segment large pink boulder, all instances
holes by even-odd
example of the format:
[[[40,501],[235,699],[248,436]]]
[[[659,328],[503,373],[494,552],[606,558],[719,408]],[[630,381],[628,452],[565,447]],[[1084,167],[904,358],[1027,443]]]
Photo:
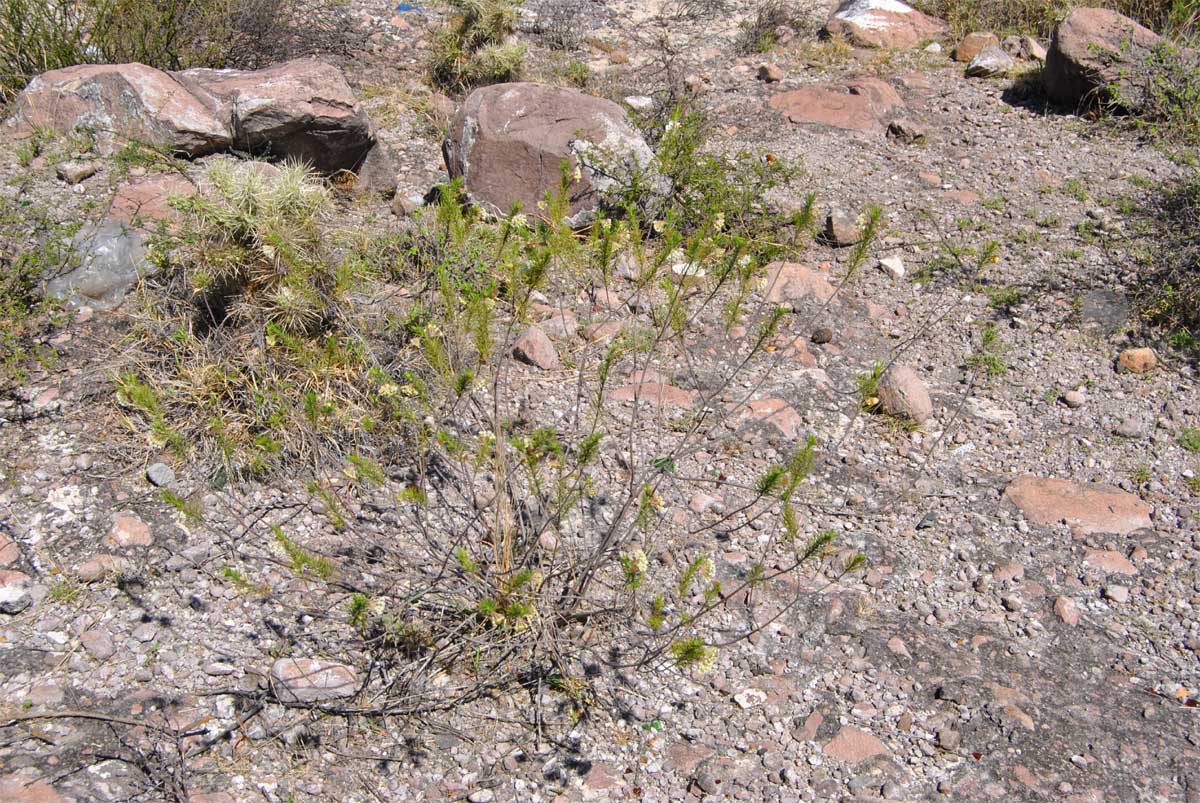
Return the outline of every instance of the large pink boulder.
[[[450,177],[461,177],[469,199],[493,213],[504,215],[518,202],[526,212],[536,213],[538,202],[561,185],[563,162],[574,175],[569,188],[569,219],[573,225],[587,224],[603,202],[605,194],[633,176],[648,174],[654,155],[640,134],[629,125],[623,108],[610,101],[567,88],[520,82],[489,86],[473,91],[460,108],[442,148]]]
[[[844,0],[826,22],[825,31],[829,34],[843,37],[851,44],[859,47],[889,49],[910,49],[926,41],[937,39],[948,34],[949,26],[944,22],[921,12],[898,0]]]
[[[323,172],[358,169],[375,142],[369,117],[359,104],[340,70],[318,59],[303,58],[252,71],[195,68],[174,74],[216,118],[229,121],[234,147],[269,156],[306,162]]]
[[[1047,96],[1056,103],[1074,108],[1099,103],[1114,104],[1134,113],[1145,105],[1148,63],[1155,50],[1163,44],[1163,38],[1133,20],[1104,8],[1079,8],[1068,14],[1054,34],[1042,74],[1042,81]]]
[[[232,135],[227,119],[215,114],[171,75],[145,65],[133,63],[113,65],[79,65],[50,71],[34,78],[15,100],[8,125],[20,130],[46,129],[63,133],[75,130],[88,130],[94,133],[102,152],[112,153],[133,139],[189,156],[199,156],[230,147]]]

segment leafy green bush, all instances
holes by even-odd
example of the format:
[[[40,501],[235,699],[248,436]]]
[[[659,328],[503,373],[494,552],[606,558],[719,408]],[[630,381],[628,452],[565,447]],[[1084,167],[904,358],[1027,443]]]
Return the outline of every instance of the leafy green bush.
[[[462,91],[478,86],[514,80],[520,75],[526,50],[525,46],[508,41],[515,29],[518,2],[511,0],[447,0],[455,14],[434,34],[430,67],[432,79],[436,85],[449,90]]]

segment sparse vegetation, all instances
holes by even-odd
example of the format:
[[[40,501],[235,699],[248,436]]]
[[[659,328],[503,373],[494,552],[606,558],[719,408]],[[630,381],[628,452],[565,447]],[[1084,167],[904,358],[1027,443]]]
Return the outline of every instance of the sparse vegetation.
[[[1,0],[0,5],[0,104],[9,101],[37,73],[81,63],[115,63],[138,62],[165,69],[196,67],[258,67],[274,61],[312,53],[344,50],[352,39],[345,5],[335,0],[249,0],[234,5],[222,0],[83,0],[66,4],[49,0]]]
[[[454,14],[433,37],[430,69],[433,82],[444,89],[461,92],[483,85],[514,80],[520,75],[526,51],[526,46],[508,41],[515,27],[518,4],[510,0],[447,0]]]
[[[6,199],[0,201],[0,392],[24,380],[31,364],[48,364],[54,357],[54,349],[49,343],[49,336],[56,324],[61,323],[66,314],[55,301],[42,295],[39,285],[46,277],[56,274],[71,262],[73,251],[70,239],[78,225],[57,223],[42,208]]]
[[[1048,38],[1060,21],[1075,7],[1098,4],[1074,0],[921,0],[913,4],[920,9],[948,21],[955,35],[960,36],[973,31],[991,31],[1001,34],[1013,33],[1034,35]],[[1193,29],[1200,14],[1193,0],[1112,0],[1101,4],[1137,20],[1148,27],[1167,34],[1176,34]]]
[[[736,51],[741,54],[766,53],[775,47],[779,31],[788,29],[796,25],[797,13],[790,0],[762,0],[755,12],[754,18],[743,23],[736,44]]]

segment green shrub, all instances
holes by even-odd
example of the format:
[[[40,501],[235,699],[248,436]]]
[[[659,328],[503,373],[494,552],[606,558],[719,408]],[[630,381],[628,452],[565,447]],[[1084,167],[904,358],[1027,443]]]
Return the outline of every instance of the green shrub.
[[[57,224],[44,209],[6,198],[0,201],[0,391],[26,379],[31,364],[46,363],[54,358],[54,350],[48,343],[48,336],[63,314],[58,303],[41,295],[41,284],[48,278],[65,269],[73,257],[71,238],[77,226]]]
[[[525,46],[508,41],[515,29],[518,0],[447,0],[454,14],[433,36],[430,69],[433,82],[444,89],[462,91],[478,86],[515,80],[520,75],[526,51]]]

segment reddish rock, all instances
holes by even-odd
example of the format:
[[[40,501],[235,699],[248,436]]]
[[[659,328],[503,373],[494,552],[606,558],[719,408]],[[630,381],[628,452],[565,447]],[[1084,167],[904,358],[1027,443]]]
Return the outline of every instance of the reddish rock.
[[[1153,349],[1147,347],[1124,349],[1118,357],[1118,368],[1125,372],[1140,374],[1146,373],[1154,369],[1157,365],[1157,356]]]
[[[875,756],[888,754],[889,750],[881,741],[871,734],[846,724],[824,747],[823,751],[826,755],[836,760],[853,764],[859,763]]]
[[[803,422],[798,413],[785,400],[777,398],[771,398],[752,401],[747,405],[747,414],[752,419],[770,424],[784,437],[788,439],[798,439],[802,434],[804,429]]]
[[[933,413],[933,405],[926,386],[914,369],[906,365],[897,363],[889,367],[881,376],[878,383],[878,396],[883,410],[891,415],[909,419],[919,424],[929,419]]]
[[[821,275],[812,269],[797,263],[774,262],[765,266],[766,276],[762,284],[768,303],[776,304],[786,301],[794,301],[812,297],[821,302],[829,301],[837,290]]]
[[[115,652],[115,647],[109,634],[102,630],[91,629],[80,634],[80,642],[87,652],[99,661],[103,662],[112,656]]]
[[[604,193],[619,183],[610,176],[636,173],[653,163],[653,154],[641,135],[628,124],[625,110],[613,102],[571,89],[531,83],[509,83],[478,88],[467,97],[457,114],[442,150],[450,177],[462,177],[469,199],[495,214],[506,215],[516,203],[533,215],[546,194],[559,189],[564,161],[571,171],[580,167],[569,189],[569,219],[574,226],[589,223],[602,202]]]
[[[793,737],[799,742],[811,741],[815,739],[819,728],[824,720],[824,716],[818,711],[814,711],[807,716],[803,724],[793,732]]]
[[[305,162],[322,172],[331,173],[341,170],[357,171],[375,143],[370,120],[355,98],[341,71],[336,67],[314,58],[301,58],[253,71],[195,68],[174,74],[181,84],[191,91],[216,119],[228,120],[235,146],[255,153]]]
[[[0,801],[7,803],[65,803],[65,801],[44,778],[39,776],[35,771],[27,770],[0,777]]]
[[[951,190],[943,193],[943,197],[947,199],[963,205],[974,205],[980,201],[980,195],[974,191],[968,190]]]
[[[891,85],[878,78],[857,78],[838,84],[810,85],[774,95],[769,102],[770,107],[782,112],[792,123],[811,124],[861,132],[884,133],[887,121],[905,108],[903,101]]]
[[[640,384],[623,386],[612,391],[609,397],[615,401],[637,401],[664,408],[689,409],[695,404],[695,397],[693,393],[671,385],[657,383],[645,382]]]
[[[1055,102],[1071,108],[1095,104],[1119,104],[1128,111],[1137,113],[1148,101],[1147,65],[1155,51],[1163,42],[1161,37],[1133,20],[1104,8],[1078,8],[1069,13],[1054,33],[1042,73],[1042,83],[1048,97]]]
[[[908,49],[927,41],[942,37],[949,32],[949,26],[944,22],[918,11],[898,0],[844,0],[825,23],[825,31],[830,35],[841,36],[854,45],[861,47],[891,49]]]
[[[129,561],[124,558],[112,555],[100,554],[75,568],[77,577],[84,582],[90,583],[98,581],[106,577],[120,574],[129,568]]]
[[[1130,576],[1138,573],[1136,566],[1124,555],[1114,550],[1088,549],[1084,558],[1084,564],[1108,574],[1116,574]]]
[[[20,557],[20,550],[18,544],[7,535],[0,532],[0,567],[8,566],[16,562]]]
[[[1062,619],[1062,623],[1067,625],[1072,628],[1079,623],[1079,606],[1072,598],[1066,597],[1060,597],[1054,601],[1054,611],[1059,618]]]
[[[1066,522],[1079,534],[1107,533],[1124,534],[1152,526],[1150,515],[1152,508],[1136,496],[1113,487],[1097,483],[1081,485],[1069,480],[1045,478],[1025,475],[1012,481],[1004,493],[1004,498],[1019,508],[1030,522],[1042,526],[1049,526]]]
[[[351,667],[335,663],[306,658],[294,659],[278,659],[271,667],[271,684],[277,698],[282,702],[319,702],[345,698],[353,695],[357,689],[356,673]]]
[[[954,60],[963,63],[969,63],[988,47],[999,47],[1001,43],[998,37],[990,32],[973,32],[966,35],[955,49],[953,56]]]
[[[561,364],[556,349],[547,335],[540,327],[535,325],[528,328],[518,339],[514,345],[512,351],[513,356],[520,361],[543,370],[554,370],[560,368]]]
[[[153,541],[149,526],[134,514],[120,513],[115,516],[111,527],[103,542],[107,547],[122,547],[149,546]]]
[[[14,111],[7,124],[21,131],[45,129],[63,134],[79,128],[95,131],[101,153],[113,153],[130,140],[135,140],[191,156],[199,156],[227,148],[233,141],[228,120],[207,107],[173,76],[142,64],[119,64],[115,65],[78,65],[50,71],[35,77],[13,103]]]
[[[625,327],[624,321],[607,321],[601,323],[591,324],[581,330],[581,335],[588,341],[592,343],[599,343],[607,341],[621,334]]]
[[[169,173],[140,178],[121,185],[115,193],[108,210],[109,218],[150,233],[156,230],[160,222],[167,224],[169,229],[176,229],[180,221],[179,212],[171,206],[170,201],[175,198],[186,199],[197,194],[197,187],[185,177],[175,173]]]

